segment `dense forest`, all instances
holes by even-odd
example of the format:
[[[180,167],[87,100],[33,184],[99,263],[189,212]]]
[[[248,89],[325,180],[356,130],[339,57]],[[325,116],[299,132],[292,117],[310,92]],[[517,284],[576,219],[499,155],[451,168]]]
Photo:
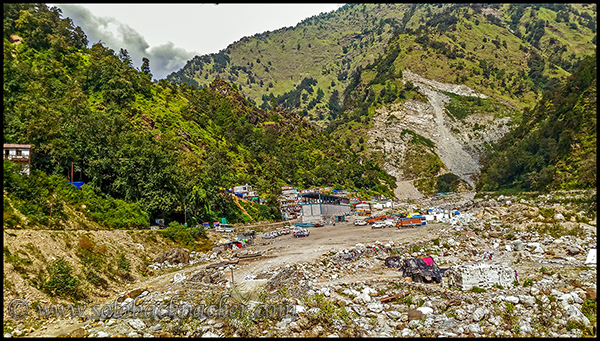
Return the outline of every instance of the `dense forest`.
[[[397,180],[383,170],[381,159],[367,149],[363,134],[372,119],[375,108],[412,99],[425,100],[411,83],[403,83],[401,70],[408,66],[426,68],[425,77],[469,85],[513,107],[520,117],[516,128],[488,152],[477,188],[481,190],[532,190],[593,188],[596,184],[596,85],[595,52],[588,58],[595,43],[595,5],[448,5],[403,5],[404,12],[395,11],[392,5],[346,5],[338,11],[304,20],[299,26],[244,39],[218,54],[194,58],[184,70],[154,83],[147,58],[137,70],[126,50],[113,51],[101,43],[90,45],[84,32],[56,8],[40,4],[4,4],[3,143],[32,144],[32,175],[26,178],[11,161],[4,161],[4,218],[9,226],[58,226],[72,209],[109,228],[148,226],[156,217],[181,222],[186,217],[193,224],[225,218],[232,222],[281,218],[277,198],[283,184],[306,188],[327,186],[354,191],[363,199],[375,194],[391,197]],[[297,56],[321,48],[317,71],[307,69],[300,78],[287,80],[286,58],[291,46]],[[259,191],[264,204],[239,202],[249,215],[243,214],[239,205],[223,190],[246,182]],[[366,18],[365,26],[351,37],[326,35]],[[414,144],[433,150],[432,142],[408,130]],[[467,109],[448,106],[449,113],[458,117]],[[67,183],[68,179],[85,182],[81,190]],[[298,31],[310,38],[317,34],[322,40],[299,40]],[[454,174],[447,174],[442,184],[455,183]],[[376,18],[386,13],[396,13],[383,21]],[[319,121],[330,123],[326,130],[316,125]],[[240,62],[242,52],[253,59]],[[73,166],[75,179],[66,178]],[[274,48],[288,53],[268,54]],[[261,76],[264,71],[273,81]],[[439,166],[439,158],[430,163]]]
[[[358,157],[346,150],[342,144],[276,104],[267,111],[258,108],[240,94],[236,86],[219,79],[200,90],[185,84],[177,85],[164,80],[153,84],[147,59],[139,70],[133,67],[127,50],[114,51],[99,43],[89,47],[85,33],[68,18],[63,18],[59,9],[41,4],[4,4],[4,68],[3,107],[4,111],[3,142],[32,144],[32,175],[26,178],[6,160],[4,169],[5,211],[17,224],[19,220],[10,210],[15,209],[24,214],[32,225],[55,225],[49,218],[59,221],[69,204],[107,226],[147,226],[153,218],[183,221],[184,213],[191,222],[214,221],[223,216],[231,222],[280,218],[277,196],[285,184],[301,187],[326,186],[357,191],[357,195],[390,194],[396,182],[372,160]],[[246,216],[223,189],[244,183],[250,184],[261,193],[265,205],[242,203],[253,217]],[[74,169],[74,180],[85,182],[80,193],[66,181],[72,165]],[[109,222],[109,215],[127,222],[120,225]]]
[[[596,55],[585,59],[564,84],[559,84],[553,89],[544,94],[543,98],[533,109],[524,111],[522,122],[491,149],[483,163],[482,173],[478,185],[479,190],[494,190],[507,189],[525,191],[587,189],[596,188],[597,160],[596,141],[597,129],[597,86]]]

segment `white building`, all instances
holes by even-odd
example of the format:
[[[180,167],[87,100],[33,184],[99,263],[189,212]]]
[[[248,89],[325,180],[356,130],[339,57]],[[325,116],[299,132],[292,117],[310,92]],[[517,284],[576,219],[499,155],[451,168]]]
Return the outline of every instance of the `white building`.
[[[16,163],[21,164],[23,168],[22,173],[29,175],[30,173],[30,155],[31,145],[27,144],[4,144],[4,159],[9,159]]]
[[[253,190],[252,186],[251,186],[247,184],[239,186],[234,186],[233,191],[234,193],[238,193],[242,195],[243,198],[248,198],[256,197],[257,195],[256,191]]]

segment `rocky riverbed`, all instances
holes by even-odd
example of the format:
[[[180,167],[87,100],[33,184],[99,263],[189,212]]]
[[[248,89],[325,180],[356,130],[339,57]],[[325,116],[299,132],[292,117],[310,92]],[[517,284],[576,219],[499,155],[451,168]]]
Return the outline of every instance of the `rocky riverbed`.
[[[530,337],[579,337],[596,335],[596,262],[588,259],[589,252],[596,249],[596,230],[595,211],[582,209],[581,203],[596,193],[574,192],[560,194],[513,197],[485,195],[449,198],[439,201],[429,198],[397,205],[406,209],[423,209],[435,206],[461,213],[430,224],[435,230],[418,229],[432,233],[430,238],[399,239],[393,238],[372,242],[345,244],[323,250],[310,244],[314,257],[304,260],[268,263],[284,250],[295,247],[291,237],[288,246],[273,244],[273,240],[256,240],[255,245],[241,250],[247,255],[261,244],[261,256],[243,262],[232,252],[181,255],[181,251],[167,253],[181,256],[185,262],[171,260],[150,265],[157,276],[152,283],[142,283],[105,302],[113,308],[97,309],[98,313],[77,319],[50,317],[34,330],[16,329],[4,336],[171,337]],[[397,256],[400,260],[430,256],[439,267],[457,271],[466,266],[479,269],[508,269],[515,272],[515,279],[501,284],[480,280],[481,286],[459,287],[444,277],[442,283],[418,283],[403,277],[398,268],[385,260]],[[120,317],[113,313],[131,311],[133,306],[146,308],[146,312]],[[490,270],[481,270],[483,277],[492,278]],[[369,229],[363,233],[377,233]]]

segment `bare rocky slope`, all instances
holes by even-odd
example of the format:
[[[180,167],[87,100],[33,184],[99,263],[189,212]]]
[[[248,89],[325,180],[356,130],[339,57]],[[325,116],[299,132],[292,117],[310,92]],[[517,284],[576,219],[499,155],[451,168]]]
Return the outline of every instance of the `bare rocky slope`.
[[[403,82],[412,82],[419,92],[427,98],[427,103],[417,100],[409,100],[402,104],[394,104],[382,107],[376,111],[378,115],[374,118],[375,122],[374,127],[367,133],[369,137],[368,144],[372,150],[378,150],[382,151],[386,160],[384,167],[386,171],[397,178],[399,186],[406,187],[405,180],[411,180],[404,174],[405,162],[405,156],[408,146],[408,137],[402,134],[403,129],[409,129],[435,143],[435,151],[445,166],[444,171],[454,173],[472,186],[475,181],[474,177],[479,173],[480,166],[479,161],[484,151],[485,144],[497,141],[509,131],[510,117],[495,118],[493,114],[478,114],[469,116],[463,121],[459,121],[448,115],[445,106],[451,99],[442,92],[447,92],[462,96],[487,97],[464,85],[449,84],[426,79],[407,69],[403,71]],[[476,124],[481,124],[484,128],[476,131],[474,128]],[[389,119],[393,115],[397,119]]]

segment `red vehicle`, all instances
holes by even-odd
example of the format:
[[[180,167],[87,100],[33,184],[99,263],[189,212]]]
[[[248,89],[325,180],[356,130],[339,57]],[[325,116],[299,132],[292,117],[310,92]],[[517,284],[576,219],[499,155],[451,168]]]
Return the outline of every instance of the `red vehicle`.
[[[415,217],[401,218],[399,219],[396,225],[397,228],[411,227],[415,227],[419,226],[426,225],[426,218],[422,216],[413,216]]]

